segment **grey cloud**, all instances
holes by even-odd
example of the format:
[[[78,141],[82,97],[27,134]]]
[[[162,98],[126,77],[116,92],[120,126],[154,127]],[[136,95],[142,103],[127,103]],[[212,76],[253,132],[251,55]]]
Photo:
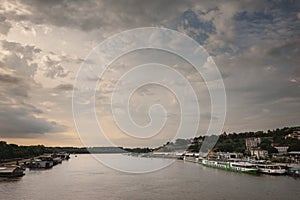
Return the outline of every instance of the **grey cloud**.
[[[61,132],[66,130],[66,127],[61,125],[54,121],[50,121],[44,118],[40,118],[35,116],[33,111],[30,107],[28,108],[15,108],[11,106],[5,107],[1,106],[0,117],[0,137],[13,138],[17,137],[22,138],[35,137],[39,134],[48,133]]]
[[[34,82],[32,78],[34,75],[36,71],[38,66],[36,62],[35,64],[33,61],[37,54],[41,52],[41,50],[40,49],[30,45],[22,45],[19,43],[13,42],[9,42],[5,40],[2,40],[1,42],[3,50],[9,51],[9,54],[5,55],[0,63],[0,67],[6,70],[13,70],[15,74],[16,75],[23,78],[23,79],[26,78],[32,82]]]
[[[284,42],[272,48],[268,49],[267,54],[271,56],[273,56],[278,59],[278,58],[283,59],[281,58],[291,59],[295,61],[300,61],[300,56],[299,58],[300,50],[300,40],[291,40]]]
[[[9,92],[9,94],[13,95],[14,96],[24,97],[22,98],[27,97],[28,97],[28,93],[26,89],[23,88],[25,87],[13,87],[15,88],[11,88]]]
[[[300,77],[299,64],[299,59],[297,54],[298,48],[297,42],[293,42],[289,41],[290,42],[277,44],[267,47],[264,45],[257,45],[243,54],[227,61],[224,57],[221,61],[217,61],[220,67],[226,65],[221,70],[230,75],[225,80],[226,87],[230,88],[229,92],[243,93],[247,95],[247,101],[253,100],[251,104],[256,103],[265,103],[287,97],[300,98],[300,93],[298,92],[299,84],[290,82],[290,79]]]
[[[45,76],[54,79],[52,78],[62,77],[60,78],[66,77],[69,73],[69,71],[66,71],[61,65],[61,60],[53,60],[49,56],[45,57],[47,58],[44,63],[45,64],[47,68],[44,74]]]
[[[15,42],[10,42],[5,40],[1,40],[2,46],[2,48],[11,52],[17,53],[21,53],[24,57],[25,59],[32,60],[34,54],[40,53],[42,50],[32,45],[23,45],[19,43]]]
[[[64,91],[69,91],[73,90],[73,85],[71,84],[61,84],[57,86],[53,89],[57,90]]]
[[[28,97],[28,93],[30,90],[31,86],[30,81],[29,83],[27,78],[27,80],[18,76],[6,74],[0,74],[0,84],[1,82],[0,89],[1,94],[0,96],[2,100],[2,102],[6,102],[23,103],[24,99]]]
[[[22,13],[21,15],[11,11],[5,14],[14,20],[19,21],[25,20],[30,21],[36,24],[52,24],[56,26],[78,28],[85,31],[89,31],[89,30],[113,27],[124,27],[129,28],[128,26],[134,27],[147,26],[155,24],[163,24],[166,20],[176,16],[180,12],[186,10],[190,4],[188,1],[172,0],[162,0],[149,1],[145,0],[141,1],[132,0],[122,1],[94,1],[90,0],[82,1],[49,1],[30,0],[26,1],[19,1],[23,4],[26,4],[26,9],[29,9],[30,14]]]
[[[69,73],[64,71],[66,70],[59,64],[54,65],[50,66],[49,66],[48,70],[44,73],[45,76],[53,79],[54,78],[58,77],[62,77],[62,78],[67,76],[68,74]]]
[[[0,82],[4,83],[5,84],[19,84],[21,82],[21,78],[17,77],[7,74],[0,74]]]
[[[13,52],[9,55],[5,56],[0,64],[0,67],[4,69],[11,70],[13,70],[15,74],[22,77],[23,78],[27,78],[29,79],[34,76],[35,73],[37,69],[37,64],[35,63],[29,63],[27,59]]]
[[[223,55],[216,58],[216,62],[222,72],[229,75],[224,81],[228,99],[227,120],[226,125],[229,130],[235,130],[239,131],[250,130],[254,127],[257,129],[267,129],[280,126],[286,126],[296,124],[297,118],[300,114],[299,105],[300,107],[300,95],[299,90],[300,84],[298,81],[300,76],[299,63],[299,57],[297,54],[299,46],[297,41],[278,42],[270,45],[260,44],[251,47],[239,55],[231,56],[229,60],[227,56]],[[267,113],[262,111],[266,109],[270,111]],[[237,124],[244,124],[242,127]]]
[[[0,34],[7,35],[7,34],[11,28],[12,27],[11,23],[6,20],[6,17],[2,16],[0,16]]]
[[[17,137],[23,138],[30,137],[34,137],[34,135],[39,134],[57,132],[61,132],[67,129],[66,127],[61,125],[54,121],[50,121],[45,118],[41,117],[37,117],[37,115],[43,114],[43,111],[37,108],[31,104],[25,102],[30,100],[29,95],[33,92],[27,85],[22,85],[22,81],[18,84],[13,83],[2,85],[0,87],[0,97],[1,101],[0,110],[0,137],[8,137],[6,138]],[[8,80],[11,81],[11,79]]]
[[[299,104],[300,100],[299,91],[300,73],[299,62],[299,19],[295,20],[295,16],[292,12],[289,16],[279,8],[274,10],[270,1],[227,1],[226,3],[210,0],[198,2],[165,0],[147,1],[94,1],[90,0],[82,1],[47,1],[30,0],[26,1],[18,1],[21,7],[28,11],[28,13],[18,13],[14,11],[4,11],[0,20],[0,32],[7,34],[13,22],[22,23],[24,29],[34,28],[38,24],[49,25],[53,32],[62,30],[56,27],[65,27],[69,33],[74,30],[74,34],[91,36],[90,41],[95,40],[98,34],[109,35],[127,29],[144,26],[164,26],[176,28],[179,23],[184,25],[187,16],[180,18],[186,10],[191,9],[196,14],[195,19],[187,20],[189,24],[184,31],[189,34],[189,28],[195,39],[204,33],[205,37],[204,47],[217,57],[216,62],[225,78],[224,79],[227,90],[229,113],[228,117],[230,125],[234,124],[240,128],[247,127],[265,128],[267,125],[259,124],[260,120],[277,127],[284,116],[293,116],[292,122],[299,119]],[[3,49],[9,51],[11,55],[5,55],[0,64],[1,68],[14,71],[13,75],[0,75],[0,101],[8,104],[9,108],[2,108],[5,112],[0,114],[1,120],[6,115],[24,127],[26,134],[49,132],[56,132],[61,129],[61,126],[44,118],[35,117],[39,114],[44,114],[25,103],[33,93],[37,94],[43,89],[36,91],[31,87],[37,87],[34,82],[33,77],[39,64],[45,64],[44,75],[53,79],[66,77],[70,72],[64,68],[65,63],[71,64],[81,62],[79,59],[75,61],[67,56],[60,56],[54,55],[40,62],[33,59],[46,52],[31,45],[24,45],[13,42],[2,41]],[[114,68],[117,76],[108,76],[98,88],[101,95],[100,104],[106,108],[110,107],[107,95],[113,91],[113,84],[124,70],[120,67]],[[53,92],[70,91],[74,87],[70,84],[62,84],[48,91]],[[1,121],[1,127],[12,134],[21,135],[21,130],[16,130]],[[253,13],[270,14],[274,16],[271,20],[259,18],[251,18]],[[179,72],[187,76],[194,73],[190,68],[180,66]],[[246,19],[236,20],[237,15],[246,11],[252,20]],[[153,96],[149,90],[141,90],[142,94]],[[203,23],[208,23],[209,27],[203,27],[202,23],[195,24],[198,19]],[[22,106],[19,115],[15,115],[17,106]],[[58,95],[56,99],[63,98],[67,101],[66,95]],[[265,108],[269,109],[270,113],[260,113]],[[165,61],[173,66],[179,62]],[[87,79],[94,81],[99,78],[95,76]],[[204,113],[204,118],[210,119],[208,114]],[[145,59],[143,61],[155,60],[151,55],[149,60]],[[37,38],[36,43],[40,42],[41,38]],[[164,56],[160,54],[154,58]],[[137,63],[136,59],[130,59]],[[194,82],[200,82],[196,78]],[[49,45],[46,41],[41,41]],[[8,115],[10,112],[13,116]]]
[[[16,137],[21,138],[35,137],[38,135],[46,133],[52,133],[65,131],[68,128],[52,120],[49,120],[45,117],[43,117],[45,113],[41,110],[35,107],[31,101],[32,95],[37,91],[42,91],[41,85],[35,82],[34,77],[36,71],[39,63],[36,61],[37,57],[41,50],[31,45],[22,45],[19,43],[2,40],[2,49],[9,52],[9,54],[5,54],[0,64],[0,69],[5,72],[0,73],[0,102],[1,100],[0,109],[0,137],[12,138]],[[3,73],[8,72],[10,73]]]
[[[41,49],[36,47],[32,45],[23,45],[19,43],[15,42],[10,42],[2,39],[1,43],[3,49],[10,52],[10,54],[6,55],[0,63],[0,67],[5,68],[11,69],[15,70],[15,73],[24,78],[25,77],[29,78],[33,81],[32,77],[34,76],[38,68],[41,64],[45,64],[45,70],[44,74],[45,76],[53,79],[59,77],[63,78],[67,76],[70,72],[65,69],[62,65],[63,62],[74,63],[80,63],[81,59],[65,56],[61,56],[54,54],[51,52],[44,57],[46,58],[42,63],[41,60],[42,54],[46,54]],[[51,56],[53,56],[57,59],[52,59]]]
[[[0,82],[5,83],[0,85],[0,97],[1,101],[0,108],[0,137],[12,138],[17,137],[21,138],[32,137],[36,136],[38,134],[60,132],[66,130],[66,127],[59,124],[57,122],[48,120],[44,117],[37,117],[40,115],[44,115],[43,111],[37,108],[33,104],[26,102],[30,100],[30,95],[34,92],[30,86],[30,82],[20,78],[1,74],[0,77]]]
[[[237,36],[235,39],[238,45],[244,49],[254,44],[268,44],[277,43],[280,41],[294,40],[299,39],[298,35],[300,34],[300,23],[297,18],[297,14],[300,6],[299,2],[295,1],[286,2],[286,4],[284,7],[282,1],[278,1],[276,2],[267,4],[264,8],[254,13],[244,12],[240,12],[235,16],[236,22],[236,27]]]

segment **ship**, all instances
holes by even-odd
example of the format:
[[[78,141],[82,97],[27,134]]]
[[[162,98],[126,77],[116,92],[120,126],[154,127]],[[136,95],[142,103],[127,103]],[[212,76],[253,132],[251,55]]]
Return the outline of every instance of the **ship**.
[[[202,162],[203,165],[209,167],[221,169],[229,171],[237,172],[242,173],[252,174],[256,174],[258,173],[258,169],[256,165],[249,162],[241,161],[229,161],[213,160],[203,159]]]
[[[272,164],[271,162],[263,160],[254,160],[249,162],[256,165],[258,169],[259,174],[260,173],[274,175],[283,175],[287,173],[287,172],[286,168],[277,164]]]

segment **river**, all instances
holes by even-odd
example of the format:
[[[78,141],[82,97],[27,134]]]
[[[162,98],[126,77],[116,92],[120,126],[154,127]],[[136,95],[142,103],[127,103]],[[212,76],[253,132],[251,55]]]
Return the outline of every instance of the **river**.
[[[288,176],[249,175],[208,168],[198,164],[180,161],[176,161],[166,168],[150,173],[134,174],[126,173],[114,170],[101,164],[90,155],[79,155],[77,157],[72,156],[70,160],[56,166],[48,170],[26,170],[26,175],[20,179],[14,180],[4,180],[0,181],[0,200],[44,200],[61,199],[65,200],[78,199],[101,199],[105,200],[126,199],[151,199],[155,200],[164,199],[173,199],[230,200],[244,199],[271,200],[287,200],[299,199],[300,195],[300,179],[296,179]],[[122,160],[122,163],[133,162],[131,156],[119,155],[112,155],[109,154],[101,156],[115,161]],[[148,159],[149,162],[170,162],[165,159],[139,158],[137,157],[133,159]]]

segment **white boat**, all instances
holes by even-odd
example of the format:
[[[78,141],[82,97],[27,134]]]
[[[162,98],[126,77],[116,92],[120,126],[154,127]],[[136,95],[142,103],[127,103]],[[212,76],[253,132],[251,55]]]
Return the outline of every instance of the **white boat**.
[[[273,164],[269,161],[263,160],[252,160],[251,163],[256,164],[257,167],[260,174],[261,173],[275,175],[282,175],[287,173],[287,170],[279,165],[275,164]]]
[[[54,167],[53,166],[53,158],[49,157],[39,157],[39,158],[32,160],[29,164],[29,168],[42,168],[46,169]]]
[[[199,153],[187,153],[183,155],[183,160],[185,161],[197,163],[199,162]]]
[[[61,164],[62,163],[62,159],[59,157],[55,157],[57,158],[53,158],[53,165]]]
[[[25,175],[23,169],[19,166],[2,166],[4,167],[0,167],[0,177],[8,178],[23,177],[21,176]]]
[[[53,158],[57,158],[58,157],[62,159],[63,160],[69,160],[70,158],[70,154],[69,153],[61,152],[62,153],[52,154],[51,157]]]
[[[230,169],[234,171],[242,172],[243,173],[255,174],[259,171],[258,170],[255,164],[254,164],[247,162],[232,162],[228,163],[230,164]]]
[[[285,169],[278,165],[272,164],[258,164],[257,167],[260,173],[270,174],[277,175],[281,175],[286,173],[286,169]]]
[[[288,173],[288,175],[295,177],[300,177],[300,168],[298,167],[293,167],[289,169],[287,173]]]

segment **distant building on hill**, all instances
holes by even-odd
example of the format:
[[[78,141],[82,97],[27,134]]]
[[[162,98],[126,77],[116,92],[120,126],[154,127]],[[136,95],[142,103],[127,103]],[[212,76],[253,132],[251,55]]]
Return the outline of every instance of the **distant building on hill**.
[[[242,158],[243,154],[242,153],[238,153],[222,152],[217,152],[216,155],[218,159],[224,159],[226,160],[231,159],[235,159]]]
[[[287,146],[276,146],[278,147],[273,147],[277,149],[279,154],[287,154],[287,151],[289,147]]]
[[[292,151],[288,153],[290,157],[293,162],[300,163],[300,151]]]
[[[246,144],[246,153],[247,153],[253,157],[257,158],[258,159],[263,159],[267,157],[268,157],[268,151],[264,150],[261,150],[260,146],[261,142],[261,138],[246,138],[245,142]]]
[[[291,138],[292,139],[296,139],[300,140],[300,131],[296,130],[298,131],[295,131],[292,133],[285,136],[285,139]]]
[[[268,157],[268,151],[259,149],[251,149],[250,152],[251,156],[256,158],[259,159],[263,159]]]
[[[261,142],[261,139],[259,138],[246,138],[246,149],[248,153],[251,153],[252,148],[253,149],[257,149],[259,146]]]

